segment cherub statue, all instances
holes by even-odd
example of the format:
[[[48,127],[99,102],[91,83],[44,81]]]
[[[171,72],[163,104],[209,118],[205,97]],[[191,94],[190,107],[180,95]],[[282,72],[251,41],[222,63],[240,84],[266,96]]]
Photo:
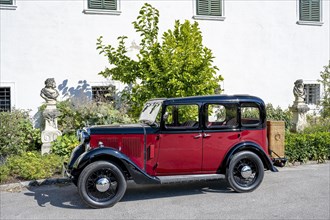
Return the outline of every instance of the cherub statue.
[[[46,103],[56,103],[56,100],[59,95],[58,91],[56,89],[56,84],[54,78],[47,78],[45,82],[45,86],[41,91],[40,95],[44,100],[45,98]]]
[[[298,103],[303,103],[306,95],[305,93],[303,81],[302,79],[297,79],[299,80],[296,80],[294,84],[295,84],[293,91],[295,98],[295,102]]]

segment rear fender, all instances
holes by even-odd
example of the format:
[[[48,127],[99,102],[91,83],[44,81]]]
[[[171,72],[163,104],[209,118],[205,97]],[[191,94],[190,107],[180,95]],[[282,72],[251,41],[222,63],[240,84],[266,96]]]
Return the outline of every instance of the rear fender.
[[[96,161],[102,160],[112,162],[119,166],[123,171],[127,171],[130,177],[138,184],[157,184],[161,181],[156,177],[150,176],[144,171],[140,168],[124,154],[113,148],[104,147],[102,148],[97,148],[90,151],[86,152],[79,157],[73,167],[76,172],[75,173],[79,175],[82,170],[89,164]]]
[[[225,173],[227,168],[228,168],[231,160],[234,154],[241,151],[250,151],[256,154],[262,161],[264,165],[265,169],[270,170],[273,172],[278,172],[278,171],[274,166],[271,160],[270,159],[261,147],[257,144],[253,142],[242,142],[244,143],[240,143],[232,148],[226,155],[225,158],[222,163],[220,169],[220,173]]]

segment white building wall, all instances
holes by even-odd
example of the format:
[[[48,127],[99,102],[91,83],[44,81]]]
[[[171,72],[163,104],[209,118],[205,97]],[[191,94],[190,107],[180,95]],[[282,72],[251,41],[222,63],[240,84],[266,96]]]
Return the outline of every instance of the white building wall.
[[[85,80],[93,86],[106,80],[97,74],[108,65],[106,58],[98,54],[96,47],[96,39],[102,35],[106,43],[116,44],[118,36],[125,35],[129,37],[127,41],[129,47],[132,41],[139,42],[139,36],[134,31],[132,24],[145,1],[120,0],[121,15],[85,14],[81,12],[86,8],[86,0],[70,0],[66,1],[58,0],[28,1],[16,0],[17,10],[0,10],[0,59],[0,83],[13,85],[14,100],[12,102],[17,108],[32,109],[34,113],[43,101],[39,95],[46,78],[54,77],[58,85],[68,78],[69,86],[76,87],[79,80]],[[260,97],[276,106],[287,107],[292,104],[294,98],[292,92],[295,79],[316,80],[330,58],[329,53],[329,1],[323,1],[323,26],[298,25],[298,1],[240,1],[224,0],[224,7],[225,21],[198,20],[204,38],[204,44],[212,50],[215,57],[214,62],[220,69],[220,73],[225,78],[224,85],[225,93],[232,94],[252,94]],[[182,20],[187,19],[194,21],[194,0],[158,1],[147,1],[160,10],[160,33],[172,28],[176,19]]]

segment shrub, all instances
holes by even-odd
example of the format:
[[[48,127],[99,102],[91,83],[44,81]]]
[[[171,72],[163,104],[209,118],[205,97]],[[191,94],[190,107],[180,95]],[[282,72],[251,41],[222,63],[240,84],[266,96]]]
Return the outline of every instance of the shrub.
[[[304,129],[303,133],[308,133],[325,132],[330,132],[330,118],[327,118],[317,117],[313,123],[312,120],[309,120],[309,125]]]
[[[0,182],[3,182],[10,177],[18,178],[24,180],[31,180],[48,178],[52,176],[57,173],[61,173],[62,165],[62,159],[58,155],[52,154],[41,155],[40,152],[32,151],[34,152],[26,152],[20,155],[15,155],[8,157],[6,163],[0,166],[1,174],[0,178]]]
[[[309,160],[315,160],[319,162],[324,162],[325,160],[330,158],[330,132],[318,132],[309,134],[303,133],[291,133],[287,132],[285,142],[285,152],[286,156],[290,162],[305,162]]]
[[[324,71],[320,72],[321,80],[318,81],[321,82],[323,86],[323,99],[321,102],[321,106],[323,107],[321,111],[321,114],[323,118],[329,118],[330,116],[330,61],[329,59],[329,64],[326,66],[324,66]]]
[[[272,104],[268,103],[266,106],[267,118],[267,120],[284,121],[285,122],[285,126],[286,130],[290,130],[291,129],[291,125],[292,113],[288,110],[282,110],[280,107],[274,108]]]
[[[0,183],[6,181],[9,177],[10,171],[9,167],[3,164],[1,165],[0,166]]]
[[[98,103],[91,101],[86,101],[80,102],[69,100],[57,103],[57,107],[61,114],[58,118],[58,125],[59,129],[65,134],[67,133],[74,134],[76,130],[85,127],[85,126],[109,124],[128,123],[132,122],[132,119],[128,117],[125,113],[125,111],[117,110],[114,108],[112,103]]]
[[[28,150],[36,150],[40,149],[41,145],[41,137],[39,129],[34,129],[31,120],[29,116],[29,111],[14,109],[13,108],[12,112],[0,112],[0,157],[3,162],[5,158],[10,155],[15,155],[20,154]]]
[[[53,153],[62,157],[66,160],[69,158],[72,151],[79,143],[76,136],[72,134],[64,134],[64,135],[57,138],[52,144],[51,150],[52,152]]]

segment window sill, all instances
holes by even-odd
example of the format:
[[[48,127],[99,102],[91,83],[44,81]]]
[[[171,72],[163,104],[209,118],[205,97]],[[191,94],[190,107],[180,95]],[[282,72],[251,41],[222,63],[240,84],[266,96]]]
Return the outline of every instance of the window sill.
[[[0,10],[16,10],[17,8],[17,6],[15,5],[6,5],[0,4]]]
[[[193,16],[193,19],[200,20],[211,20],[224,21],[226,17],[220,16],[208,16],[200,15],[197,15]]]
[[[97,9],[86,9],[82,11],[84,12],[82,13],[87,14],[96,14],[111,15],[120,15],[121,13],[121,11],[113,10]]]
[[[323,24],[323,22],[309,21],[299,21],[301,20],[297,21],[297,24],[300,25],[307,25],[318,26],[322,26]]]

